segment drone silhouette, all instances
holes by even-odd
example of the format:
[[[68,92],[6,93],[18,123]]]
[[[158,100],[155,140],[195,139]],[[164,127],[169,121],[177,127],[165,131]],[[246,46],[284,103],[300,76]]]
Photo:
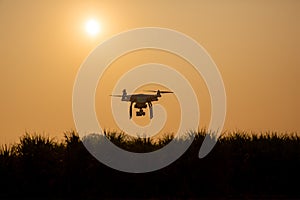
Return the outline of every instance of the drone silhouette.
[[[155,95],[147,94],[134,94],[128,95],[126,89],[123,89],[123,94],[121,95],[111,95],[109,96],[116,97],[121,97],[121,101],[130,102],[129,113],[129,117],[131,120],[132,116],[132,107],[134,103],[134,108],[138,108],[140,110],[136,112],[136,116],[143,116],[145,115],[144,108],[147,108],[147,104],[148,104],[150,112],[150,119],[154,118],[153,117],[153,114],[152,101],[158,101],[158,98],[161,97],[161,94],[168,93],[174,93],[170,91],[152,90],[146,90],[144,91],[151,92],[156,92],[156,94]]]

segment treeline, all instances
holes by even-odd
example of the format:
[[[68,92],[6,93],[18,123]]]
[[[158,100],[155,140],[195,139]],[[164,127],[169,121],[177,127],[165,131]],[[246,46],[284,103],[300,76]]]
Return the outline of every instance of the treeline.
[[[258,197],[265,198],[300,198],[300,137],[295,134],[281,135],[275,133],[257,134],[234,133],[220,138],[214,149],[203,159],[198,159],[198,152],[205,136],[204,130],[197,134],[192,144],[182,157],[170,165],[160,170],[154,172],[139,174],[124,173],[110,168],[99,162],[89,154],[75,132],[65,133],[63,142],[58,142],[48,137],[34,134],[25,134],[18,143],[10,146],[4,145],[0,151],[0,199],[11,198],[37,197],[42,198],[73,198],[88,199],[111,198],[190,198],[213,197],[254,198]],[[172,136],[168,135],[160,140],[154,142],[150,139],[128,137],[121,133],[106,133],[107,137],[114,143],[124,149],[136,152],[148,152],[162,147],[172,140]]]

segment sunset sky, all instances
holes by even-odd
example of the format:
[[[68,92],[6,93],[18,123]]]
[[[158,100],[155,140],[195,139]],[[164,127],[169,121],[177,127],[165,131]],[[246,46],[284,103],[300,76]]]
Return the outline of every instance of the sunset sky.
[[[218,67],[223,78],[227,96],[227,115],[224,130],[271,131],[288,132],[300,130],[300,92],[299,88],[300,66],[300,0],[246,1],[233,0],[205,1],[111,1],[55,1],[51,0],[37,1],[22,1],[0,0],[0,89],[1,93],[0,106],[0,143],[13,143],[27,131],[47,134],[61,139],[63,132],[75,129],[72,113],[72,91],[77,72],[84,60],[97,45],[114,35],[131,29],[145,27],[162,27],[176,30],[190,36],[206,49]],[[113,88],[114,83],[123,73],[115,69],[119,66],[127,66],[127,70],[142,63],[149,62],[165,63],[179,70],[188,67],[188,63],[165,52],[146,50],[139,52],[134,52],[117,60],[102,80],[108,82],[104,93],[97,92],[96,105],[98,117],[106,122],[105,126],[114,125],[106,106],[111,100],[105,99]],[[205,117],[202,126],[207,126],[209,115],[209,103],[207,93],[200,105]],[[90,19],[100,24],[96,33],[87,32],[86,25]],[[197,97],[201,98],[204,85],[196,86]],[[192,71],[187,71],[187,77],[193,79]]]

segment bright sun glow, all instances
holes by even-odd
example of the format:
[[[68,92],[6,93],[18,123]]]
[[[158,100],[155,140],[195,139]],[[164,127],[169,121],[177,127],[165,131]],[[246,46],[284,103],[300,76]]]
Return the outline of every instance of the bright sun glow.
[[[85,25],[86,30],[89,35],[93,36],[97,35],[100,31],[100,26],[99,22],[93,19],[88,20],[86,23],[86,27]]]

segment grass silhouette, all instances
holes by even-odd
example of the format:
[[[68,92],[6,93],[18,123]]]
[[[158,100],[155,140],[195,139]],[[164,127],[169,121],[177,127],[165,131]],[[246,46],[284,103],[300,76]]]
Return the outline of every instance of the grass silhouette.
[[[151,173],[135,174],[120,172],[105,166],[88,153],[78,135],[73,131],[64,134],[64,140],[59,142],[47,136],[27,133],[21,137],[19,142],[13,145],[3,145],[0,149],[0,198],[29,197],[70,198],[92,199],[97,198],[184,198],[219,197],[254,198],[258,197],[275,198],[300,198],[299,182],[300,176],[300,137],[296,133],[282,134],[271,132],[260,134],[249,134],[242,132],[225,133],[218,141],[215,147],[209,155],[202,159],[198,159],[198,152],[207,131],[203,130],[197,133],[191,146],[177,161],[162,169]],[[105,136],[118,146],[126,150],[136,152],[148,152],[161,148],[173,139],[172,135],[168,134],[164,137],[155,141],[150,138],[139,138],[131,137],[123,133],[105,131]]]

